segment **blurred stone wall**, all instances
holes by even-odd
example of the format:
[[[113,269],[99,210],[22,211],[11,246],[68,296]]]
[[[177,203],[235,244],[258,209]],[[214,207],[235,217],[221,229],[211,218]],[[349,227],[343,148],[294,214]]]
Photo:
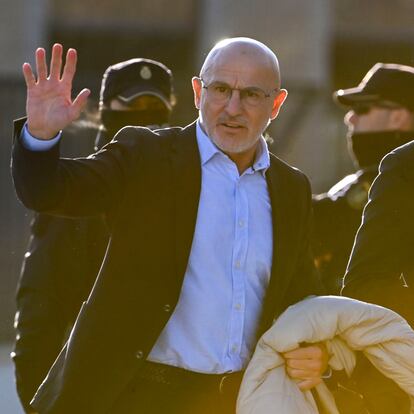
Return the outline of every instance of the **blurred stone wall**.
[[[135,29],[137,32],[146,30],[151,32],[158,31],[183,31],[192,28],[194,12],[197,6],[197,2],[190,0],[142,0],[138,1],[134,0],[123,0],[119,1],[107,0],[54,0],[51,4],[51,12],[57,24],[72,26],[87,26],[91,29],[95,30],[100,27],[115,27],[122,28],[129,27]]]

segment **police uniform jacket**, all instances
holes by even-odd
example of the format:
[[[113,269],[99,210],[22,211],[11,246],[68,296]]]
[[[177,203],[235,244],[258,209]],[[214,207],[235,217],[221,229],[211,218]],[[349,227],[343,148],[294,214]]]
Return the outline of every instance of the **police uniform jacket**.
[[[374,182],[370,190],[368,203],[364,210],[362,224],[357,234],[344,281],[345,285],[342,294],[382,305],[397,311],[414,327],[414,313],[413,309],[414,297],[413,287],[414,279],[414,222],[413,218],[414,204],[414,143],[413,141],[394,150],[383,159],[380,166],[380,173]]]
[[[361,222],[362,212],[368,198],[368,190],[378,172],[378,165],[361,170],[345,177],[337,183],[326,193],[313,196],[314,225],[312,235],[312,250],[315,256],[315,260],[323,283],[329,293],[335,295],[339,294],[342,284],[342,280],[352,248],[354,239]]]

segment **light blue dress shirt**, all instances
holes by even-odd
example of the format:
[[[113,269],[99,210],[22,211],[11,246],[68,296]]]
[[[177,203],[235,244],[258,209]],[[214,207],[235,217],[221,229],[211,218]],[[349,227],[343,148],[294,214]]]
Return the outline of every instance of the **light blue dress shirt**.
[[[195,232],[188,264],[178,303],[170,319],[149,355],[148,360],[180,367],[193,371],[205,373],[221,373],[240,370],[246,367],[254,350],[256,330],[261,312],[263,301],[270,277],[273,247],[271,205],[265,175],[270,163],[269,154],[265,140],[261,138],[253,166],[240,175],[235,163],[215,146],[197,122],[197,140],[201,158],[202,182]],[[23,140],[24,145],[33,140],[26,131]]]
[[[148,360],[181,367],[193,371],[207,373],[221,373],[240,370],[246,367],[255,346],[255,336],[264,297],[270,276],[272,259],[272,223],[271,208],[265,173],[270,164],[269,154],[265,140],[261,138],[254,165],[240,176],[236,164],[226,155],[217,148],[197,123],[197,140],[201,158],[202,178],[201,192],[195,231],[190,256],[177,306],[174,312],[151,352]]]

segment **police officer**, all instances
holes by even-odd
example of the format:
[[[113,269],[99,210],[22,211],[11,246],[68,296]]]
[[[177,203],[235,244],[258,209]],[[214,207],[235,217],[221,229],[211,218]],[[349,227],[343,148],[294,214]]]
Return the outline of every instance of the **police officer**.
[[[16,345],[12,355],[15,365],[16,384],[19,397],[26,412],[30,412],[29,403],[59,352],[76,317],[82,302],[87,298],[103,258],[108,240],[108,233],[103,218],[70,219],[42,214],[37,214],[32,222],[29,246],[24,258],[17,293],[17,311],[15,320],[16,336]],[[166,66],[159,62],[147,59],[135,58],[108,67],[104,74],[100,93],[98,130],[94,128],[96,140],[95,145],[96,150],[108,142],[121,127],[128,125],[142,125],[154,128],[167,125],[175,102],[172,84],[172,73]],[[64,135],[79,135],[79,128],[83,127],[78,125],[64,132]],[[86,153],[76,155],[85,155],[90,153],[93,148],[88,148]]]
[[[99,111],[101,124],[97,144],[99,148],[115,135],[118,130],[127,125],[140,125],[149,127],[153,129],[164,127],[168,125],[172,109],[175,104],[175,98],[172,87],[172,73],[166,66],[159,62],[141,58],[136,58],[110,66],[104,72],[100,94]]]
[[[370,186],[377,173],[380,160],[390,151],[414,138],[414,124],[413,120],[414,100],[414,67],[395,64],[377,63],[371,68],[357,87],[336,91],[333,96],[337,102],[348,109],[344,121],[348,129],[347,137],[349,149],[358,171],[343,178],[326,193],[314,196],[313,203],[315,218],[315,225],[313,237],[313,246],[316,264],[320,271],[324,282],[329,292],[333,294],[339,293],[355,235],[361,221],[362,210],[366,203]]]

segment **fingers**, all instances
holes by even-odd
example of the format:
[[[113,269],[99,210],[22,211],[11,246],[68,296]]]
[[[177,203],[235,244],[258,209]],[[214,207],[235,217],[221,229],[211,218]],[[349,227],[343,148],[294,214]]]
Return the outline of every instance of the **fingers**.
[[[57,43],[53,45],[50,66],[50,74],[49,79],[56,80],[60,80],[60,76],[62,67],[62,61],[63,49],[62,45]],[[71,84],[76,70],[77,57],[77,53],[75,49],[70,48],[67,52],[65,64],[61,80]],[[45,81],[48,77],[48,69],[46,61],[46,53],[44,48],[37,48],[35,55],[36,61],[37,81]],[[23,71],[26,82],[32,84],[32,79],[35,79],[31,70],[31,77],[29,71],[30,65],[28,64],[28,68],[25,67],[26,63],[23,67]]]
[[[329,356],[324,344],[319,343],[309,346],[300,347],[283,354],[285,361],[287,374],[293,379],[300,380],[298,384],[300,389],[309,389],[320,383],[322,374],[327,370]]]
[[[291,351],[284,353],[283,355],[285,359],[315,359],[322,358],[323,352],[322,348],[318,345],[309,345],[311,346],[307,346],[299,347]]]
[[[81,112],[87,101],[87,99],[90,94],[90,90],[85,88],[80,92],[74,100],[72,104],[72,118],[74,119],[78,118]]]
[[[308,359],[303,360],[287,359],[286,362],[286,371],[291,378],[297,379],[301,379],[320,378],[322,374],[320,361]]]
[[[77,53],[75,49],[69,48],[66,55],[66,60],[61,80],[63,82],[71,84],[76,71],[77,57]]]
[[[36,81],[31,67],[29,63],[24,63],[22,67],[23,74],[25,81],[27,87],[29,88],[35,85]]]
[[[291,377],[304,378],[308,377],[322,374],[321,370],[323,366],[319,360],[308,359],[302,360],[290,359],[286,359],[286,369]]]
[[[38,81],[42,81],[47,79],[47,70],[46,57],[46,53],[44,49],[39,47],[36,51],[35,55],[36,61],[36,66]]]
[[[60,75],[62,64],[62,53],[63,49],[62,45],[58,44],[54,44],[52,49],[52,53],[50,67],[50,79],[60,80]]]

